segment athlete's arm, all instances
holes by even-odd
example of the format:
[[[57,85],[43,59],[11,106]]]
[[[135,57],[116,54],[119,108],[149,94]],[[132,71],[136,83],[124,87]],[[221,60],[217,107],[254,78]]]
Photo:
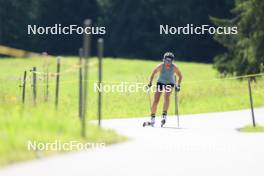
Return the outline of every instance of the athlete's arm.
[[[178,84],[177,84],[179,87],[183,78],[182,74],[180,70],[177,66],[177,65],[174,64],[174,71],[178,77],[179,79],[178,80]]]
[[[152,85],[152,81],[153,81],[155,75],[159,72],[160,72],[162,68],[162,64],[158,64],[160,65],[157,65],[153,71],[152,72],[152,73],[150,77],[149,84]]]

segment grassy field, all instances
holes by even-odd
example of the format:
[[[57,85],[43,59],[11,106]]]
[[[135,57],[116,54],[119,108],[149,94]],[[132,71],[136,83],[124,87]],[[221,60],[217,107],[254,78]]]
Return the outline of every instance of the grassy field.
[[[234,80],[224,79],[215,79],[219,76],[210,64],[204,64],[180,62],[178,64],[184,76],[180,94],[180,113],[183,114],[213,112],[249,108],[248,88],[247,81]],[[147,80],[152,70],[159,62],[134,60],[117,59],[105,58],[103,65],[103,77],[104,85],[117,85],[123,82],[130,82],[131,85],[137,82],[148,84]],[[103,93],[103,118],[109,118],[141,117],[149,115],[149,97],[146,92],[140,91],[135,93],[131,93],[127,92],[123,93]],[[0,60],[1,68],[0,78],[6,83],[0,86],[1,92],[0,99],[5,105],[21,102],[21,91],[19,88],[19,80],[14,80],[21,76],[25,69],[29,70],[32,66],[37,66],[38,70],[42,72],[45,59],[20,59],[14,60],[10,59]],[[78,68],[76,65],[79,59],[73,58],[62,59],[62,69],[60,91],[60,103],[59,108],[65,108],[76,116],[78,112]],[[89,89],[88,96],[89,100],[88,105],[88,113],[89,119],[95,119],[97,115],[97,92],[94,91],[94,84],[97,80],[97,63],[95,59],[91,59],[89,66]],[[257,83],[252,83],[252,88],[255,107],[264,106],[264,79],[258,79]],[[48,106],[54,106],[55,82],[55,76],[50,78],[49,102],[44,103]],[[44,102],[44,94],[45,84],[42,80],[38,80],[38,98],[39,104]],[[26,106],[32,105],[32,91],[29,83],[27,89]],[[53,57],[50,62],[50,71],[55,72],[56,61]],[[174,99],[172,95],[171,100],[171,106],[169,114],[173,114],[174,110]],[[161,113],[162,103],[160,103],[158,112]],[[43,75],[39,74],[39,79],[42,79]],[[44,108],[42,112],[47,112]]]
[[[50,111],[42,112],[46,105],[40,105],[40,107],[34,108],[32,106],[31,110],[25,110],[23,111],[19,105],[14,105],[12,109],[5,106],[0,110],[0,166],[23,160],[27,160],[62,152],[67,152],[62,150],[54,151],[50,150],[46,151],[28,151],[28,142],[34,143],[35,140],[38,143],[52,143],[59,140],[62,143],[67,143],[71,141],[84,144],[87,143],[93,144],[98,143],[105,143],[106,145],[123,141],[127,139],[115,133],[114,131],[106,129],[100,129],[94,125],[89,125],[87,128],[87,134],[86,138],[82,138],[80,134],[80,124],[74,115],[69,113],[66,109],[59,112]]]
[[[36,153],[27,151],[26,146],[28,140],[35,140],[47,142],[57,139],[64,141],[74,140],[112,143],[124,140],[124,138],[119,136],[113,131],[99,129],[92,125],[88,121],[89,126],[87,130],[88,137],[84,139],[80,137],[80,123],[78,117],[78,58],[63,58],[61,62],[62,64],[59,107],[57,113],[54,108],[55,90],[55,76],[51,74],[49,88],[49,94],[48,101],[44,101],[45,84],[42,73],[49,64],[49,71],[54,73],[56,69],[56,58],[36,58],[34,59],[1,59],[0,62],[0,102],[1,106],[0,111],[0,164],[8,163],[19,160],[32,158],[36,157]],[[180,113],[183,114],[225,111],[245,108],[249,108],[247,81],[215,79],[219,76],[210,64],[204,64],[180,62],[178,64],[184,76],[180,94]],[[115,85],[125,81],[129,84],[141,83],[148,84],[147,80],[152,70],[159,62],[135,60],[117,59],[105,58],[103,62],[103,77],[104,85]],[[148,116],[150,103],[148,93],[141,91],[134,93],[103,93],[103,118],[120,118]],[[91,59],[89,65],[88,117],[89,120],[96,119],[97,115],[97,92],[94,91],[94,84],[97,80],[97,59]],[[254,103],[256,107],[264,106],[264,83],[263,79],[258,79],[257,83],[252,84]],[[34,107],[33,102],[30,69],[35,65],[38,71],[37,90],[37,103]],[[22,107],[21,98],[21,88],[19,87],[24,70],[28,71],[28,78],[26,90],[26,103]],[[172,95],[169,114],[173,114],[174,110],[174,100]],[[158,116],[161,112],[162,102],[159,104]]]
[[[37,106],[34,105],[32,99],[32,88],[29,79],[27,83],[26,98],[26,102],[24,106],[22,105],[21,100],[20,76],[23,71],[27,69],[29,77],[31,66],[37,66],[38,68],[42,68],[43,60],[39,59],[0,59],[0,66],[1,70],[0,75],[0,130],[0,166],[23,160],[32,159],[57,153],[56,151],[28,151],[27,147],[29,141],[34,142],[49,143],[57,141],[64,143],[72,141],[83,143],[104,143],[107,145],[119,142],[126,140],[127,139],[111,130],[98,128],[97,126],[87,122],[87,138],[82,138],[80,134],[80,121],[78,117],[77,105],[73,105],[77,102],[77,94],[75,91],[75,84],[71,84],[67,87],[61,87],[60,106],[58,111],[55,111],[54,104],[54,82],[55,78],[53,75],[50,79],[50,96],[47,102],[44,102],[44,86],[40,85],[43,84],[42,75],[38,73],[38,95]],[[68,76],[62,77],[62,81],[73,78],[75,74],[76,69],[70,69]],[[55,69],[53,60],[50,69]],[[70,64],[75,62],[74,60],[65,62]],[[63,65],[61,70],[64,70],[64,65]],[[58,151],[62,153],[66,151]]]

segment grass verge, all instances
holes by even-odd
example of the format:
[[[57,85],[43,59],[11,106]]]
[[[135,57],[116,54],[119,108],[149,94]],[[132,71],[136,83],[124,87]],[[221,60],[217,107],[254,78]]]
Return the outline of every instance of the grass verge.
[[[244,132],[264,132],[264,126],[258,125],[257,124],[255,128],[253,125],[247,125],[247,126],[240,128],[239,131]]]
[[[11,105],[5,105],[1,107],[0,112],[0,166],[1,166],[19,161],[32,159],[49,155],[66,152],[64,149],[57,149],[53,150],[49,148],[40,151],[29,150],[28,147],[29,142],[32,143],[36,142],[37,144],[42,143],[42,144],[53,143],[58,141],[62,144],[71,142],[75,143],[89,144],[91,146],[103,143],[107,145],[124,141],[126,140],[126,138],[116,133],[112,130],[99,128],[95,125],[87,123],[87,134],[86,138],[81,137],[81,127],[77,114],[73,113],[62,107],[59,111],[55,111],[54,108],[47,104],[43,104],[32,107],[29,106],[26,108],[20,105]],[[78,147],[75,147],[71,150],[65,149],[68,151],[76,151]]]

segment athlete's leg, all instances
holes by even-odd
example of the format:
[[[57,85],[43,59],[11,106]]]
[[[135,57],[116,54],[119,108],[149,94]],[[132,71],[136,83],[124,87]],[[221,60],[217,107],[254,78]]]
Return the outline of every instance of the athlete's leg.
[[[172,90],[173,89],[168,88],[170,89],[166,89],[164,93],[164,99],[163,110],[161,123],[161,127],[163,127],[166,122],[167,116],[167,111],[169,107],[170,97]]]
[[[157,106],[159,102],[161,94],[161,91],[156,91],[154,95],[154,100],[151,106],[151,120],[149,122],[145,122],[143,123],[143,127],[151,125],[152,126],[154,126],[155,122],[155,116],[157,108]]]
[[[164,93],[164,100],[163,109],[163,113],[166,113],[165,115],[166,115],[169,107],[170,101],[170,96],[173,89],[174,88],[168,88],[170,89],[166,89]]]
[[[154,115],[155,116],[157,109],[158,104],[160,100],[160,95],[161,97],[162,92],[157,90],[155,93],[154,98],[154,100],[152,104],[151,111],[151,115],[153,116]]]
[[[148,123],[144,122],[143,125],[143,127],[147,125],[152,125],[153,127],[155,123],[155,119],[158,103],[159,103],[160,97],[162,93],[162,84],[161,86],[158,82],[157,85],[156,91],[154,95],[154,100],[151,106],[151,118],[150,122],[146,122]]]

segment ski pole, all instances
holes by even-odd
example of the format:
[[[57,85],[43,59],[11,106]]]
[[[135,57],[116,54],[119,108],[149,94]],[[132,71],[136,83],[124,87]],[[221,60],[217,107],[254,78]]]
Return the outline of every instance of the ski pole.
[[[178,95],[177,88],[177,84],[175,84],[175,114],[177,117],[177,125],[178,129],[180,125],[178,124],[180,123],[179,120],[179,112],[178,107],[179,109],[178,100]],[[176,80],[176,75],[175,77],[175,82]]]
[[[179,112],[178,107],[179,109],[178,102],[178,93],[176,89],[175,90],[175,114],[177,117],[177,125],[179,129],[179,122],[180,124],[179,119]]]
[[[152,104],[150,103],[152,103],[151,96],[150,92],[151,88],[152,87],[148,86],[148,91],[147,89],[148,95],[147,94],[149,101],[149,108],[151,114],[151,108]],[[144,80],[143,78],[142,80]]]
[[[150,93],[151,87],[148,87],[148,92],[149,104],[150,114],[151,112],[151,102],[152,104],[151,98],[151,94]]]

